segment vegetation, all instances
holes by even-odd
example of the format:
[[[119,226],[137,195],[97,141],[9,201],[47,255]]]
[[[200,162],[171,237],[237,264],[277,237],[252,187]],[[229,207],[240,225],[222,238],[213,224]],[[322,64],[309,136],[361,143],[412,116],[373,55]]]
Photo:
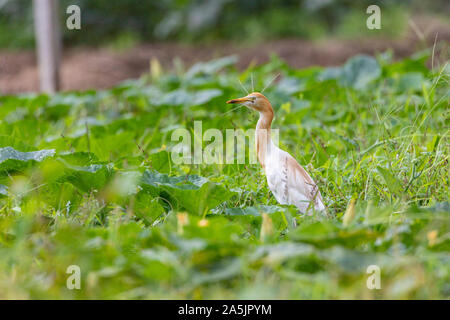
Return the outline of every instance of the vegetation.
[[[378,57],[356,56],[339,68],[294,70],[274,56],[270,63],[239,72],[234,69],[235,57],[229,57],[195,65],[187,70],[178,62],[173,73],[164,72],[157,61],[152,61],[151,73],[138,80],[132,80],[106,91],[69,92],[51,95],[0,96],[0,298],[89,298],[178,298],[201,299],[224,298],[449,298],[449,219],[448,66],[430,72],[425,66],[429,53],[421,53],[403,61],[391,62],[388,53]],[[280,129],[280,144],[305,166],[319,185],[328,209],[328,217],[299,215],[293,207],[279,205],[270,193],[259,165],[176,165],[171,159],[172,147],[171,132],[177,128],[193,129],[193,120],[202,120],[203,129],[253,128],[258,116],[244,108],[233,110],[224,101],[242,94],[239,80],[249,89],[253,76],[255,89],[262,90],[279,71],[282,76],[264,91],[273,104],[276,115],[273,127]],[[381,268],[381,290],[369,290],[366,285],[370,264]],[[81,267],[81,289],[69,290],[66,286],[70,264]]]
[[[120,47],[134,44],[140,41],[146,42],[158,40],[195,41],[214,41],[222,39],[232,39],[242,42],[244,38],[246,43],[281,37],[299,37],[313,39],[329,36],[351,37],[356,36],[400,36],[407,25],[407,19],[411,13],[418,12],[423,14],[428,12],[446,17],[445,12],[449,11],[445,0],[435,0],[432,4],[417,0],[394,0],[390,1],[368,0],[359,1],[341,0],[318,1],[306,0],[274,0],[260,1],[256,0],[242,1],[235,0],[195,1],[184,0],[146,1],[123,0],[114,2],[106,0],[60,0],[60,16],[63,27],[67,18],[66,8],[74,3],[80,6],[82,14],[82,31],[62,29],[65,46],[110,44]],[[28,48],[33,46],[34,39],[32,7],[32,2],[28,0],[2,0],[0,4],[0,47],[15,48]],[[383,28],[379,30],[367,30],[365,23],[368,16],[366,12],[367,7],[374,4],[382,6]]]

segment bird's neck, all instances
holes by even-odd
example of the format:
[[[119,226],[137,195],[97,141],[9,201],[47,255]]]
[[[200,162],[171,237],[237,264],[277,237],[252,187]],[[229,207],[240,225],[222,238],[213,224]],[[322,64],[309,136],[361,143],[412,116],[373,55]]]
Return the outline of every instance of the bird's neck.
[[[271,131],[271,125],[274,115],[273,111],[271,109],[267,111],[260,112],[260,117],[257,124],[255,134],[256,145],[257,155],[259,161],[262,167],[265,169],[266,161],[267,156],[270,151],[272,146]]]

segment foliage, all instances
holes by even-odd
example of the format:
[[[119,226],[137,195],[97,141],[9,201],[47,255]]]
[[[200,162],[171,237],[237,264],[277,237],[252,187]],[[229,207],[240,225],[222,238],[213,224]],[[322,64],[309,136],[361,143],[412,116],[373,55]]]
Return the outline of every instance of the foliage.
[[[275,57],[267,64],[253,67],[241,73],[234,69],[235,57],[230,57],[197,64],[186,70],[179,64],[176,72],[168,73],[157,68],[139,80],[130,80],[110,90],[62,93],[50,96],[36,94],[0,97],[0,269],[0,298],[194,298],[449,298],[449,199],[448,88],[448,68],[430,72],[425,66],[428,55],[423,53],[398,62],[390,62],[387,54],[379,57],[356,56],[339,68],[324,69],[317,67],[300,70],[292,69]],[[224,164],[176,165],[169,156],[176,142],[171,140],[171,132],[178,127],[192,130],[194,120],[202,120],[203,129],[253,128],[257,116],[244,108],[233,110],[224,101],[242,95],[239,82],[259,90],[268,85],[265,93],[274,105],[276,117],[273,127],[280,129],[281,147],[289,151],[310,173],[320,187],[330,217],[298,215],[294,207],[279,205],[270,193],[259,165]],[[70,290],[66,288],[67,269],[71,264],[81,267],[81,290]],[[368,290],[366,269],[370,264],[381,267],[381,290]],[[282,75],[274,84],[269,83],[279,71]]]
[[[432,6],[428,6],[424,9],[420,1],[416,0],[369,1],[329,0],[325,1],[303,0],[277,0],[259,1],[217,0],[213,1],[195,0],[136,1],[132,0],[111,1],[107,0],[59,0],[61,25],[64,26],[67,18],[66,8],[74,3],[81,8],[82,18],[82,30],[70,30],[62,28],[64,41],[67,46],[82,44],[94,45],[110,44],[117,48],[126,48],[140,41],[162,40],[203,41],[213,41],[219,39],[231,39],[247,43],[282,37],[300,37],[313,39],[328,35],[337,35],[345,37],[377,35],[395,36],[400,34],[406,24],[408,14],[419,6],[421,12],[433,10]],[[28,0],[2,0],[0,4],[0,47],[17,48],[31,47],[33,43],[33,25],[32,2]],[[383,12],[383,29],[368,31],[365,25],[367,17],[366,8],[373,4],[381,5]],[[435,4],[439,13],[447,9],[443,0]]]

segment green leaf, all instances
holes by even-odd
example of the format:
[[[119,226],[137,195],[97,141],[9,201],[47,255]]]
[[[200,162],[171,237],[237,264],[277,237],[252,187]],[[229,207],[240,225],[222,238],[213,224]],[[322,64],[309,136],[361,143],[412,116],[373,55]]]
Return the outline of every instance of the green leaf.
[[[261,216],[262,213],[266,213],[270,214],[280,212],[284,212],[286,209],[282,207],[274,205],[269,206],[263,205],[259,206],[255,206],[242,208],[226,208],[225,213],[228,215],[246,215]]]
[[[85,166],[73,165],[69,163],[63,159],[58,159],[65,167],[64,172],[64,176],[59,181],[67,181],[83,191],[88,192],[92,190],[100,190],[109,182],[113,175],[113,164],[93,164]]]
[[[286,242],[270,245],[266,245],[260,246],[254,251],[250,257],[252,261],[262,259],[267,263],[279,263],[291,258],[295,258],[308,256],[314,254],[314,247],[311,245],[284,241]]]
[[[188,105],[192,99],[193,94],[184,89],[178,89],[164,94],[159,101],[152,102],[156,105],[168,105],[173,106],[184,105]]]
[[[31,162],[40,162],[49,157],[52,157],[55,153],[55,149],[28,152],[24,152],[18,151],[11,147],[0,148],[0,171],[8,171],[17,170],[21,169],[25,167]]]
[[[269,214],[274,226],[277,231],[281,231],[286,229],[288,227],[293,225],[293,218],[291,213],[289,212],[289,208],[275,205],[263,205],[259,206],[255,206],[242,208],[225,208],[225,214],[231,216],[233,220],[237,220],[244,225],[246,225],[248,230],[252,230],[252,233],[256,235],[259,232],[262,221],[262,216],[264,213]]]
[[[383,178],[390,192],[395,194],[399,194],[402,190],[402,186],[399,180],[393,175],[392,175],[390,171],[386,169],[379,166],[377,166],[377,170]]]
[[[32,151],[32,148],[26,144],[22,141],[10,136],[4,135],[0,135],[0,147],[11,147],[17,150],[28,151]]]
[[[242,260],[238,258],[232,258],[216,262],[207,272],[197,272],[192,275],[193,279],[192,278],[193,283],[197,285],[209,283],[213,283],[221,281],[232,278],[239,275],[243,267]]]
[[[397,84],[397,91],[400,93],[411,91],[418,91],[422,90],[422,85],[425,81],[425,79],[422,73],[414,72],[410,72],[412,73],[407,73],[401,76]]]
[[[334,67],[325,69],[318,79],[322,80],[337,79],[342,86],[352,87],[355,89],[364,89],[369,83],[378,78],[381,74],[381,68],[378,63],[373,57],[365,55],[356,55],[348,60],[344,66],[340,67]]]
[[[305,83],[300,80],[302,79],[291,77],[287,77],[289,78],[283,78],[277,85],[277,90],[283,93],[288,95],[292,95],[299,92],[305,88]]]
[[[133,209],[136,216],[144,220],[147,225],[150,225],[159,217],[166,212],[158,201],[158,199],[152,197],[144,192],[141,191],[135,196],[134,201],[134,205]]]
[[[222,91],[218,89],[211,89],[199,90],[195,92],[191,92],[184,89],[178,89],[164,94],[159,100],[154,102],[155,105],[166,105],[175,106],[179,105],[194,106],[204,104],[212,100],[212,99],[222,95]]]
[[[149,159],[151,162],[151,167],[155,170],[162,173],[170,173],[171,167],[170,153],[164,150],[153,154],[150,154]]]
[[[98,160],[97,156],[93,153],[87,152],[75,152],[73,153],[59,153],[58,156],[59,159],[63,159],[66,162],[72,165],[76,165],[81,166],[89,165],[98,161]]]
[[[200,90],[196,92],[195,93],[191,100],[190,105],[194,106],[197,105],[201,105],[207,103],[213,99],[222,95],[223,94],[222,90],[216,89],[206,89],[204,90]]]
[[[230,198],[234,194],[221,185],[214,183],[203,177],[196,175],[192,175],[173,177],[154,171],[144,171],[142,179],[143,187],[148,189],[151,194],[159,194],[163,191],[169,194],[172,199],[172,204],[176,207],[181,207],[192,213],[201,215],[207,210],[211,209]]]
[[[356,89],[362,89],[366,87],[368,83],[378,78],[381,74],[381,69],[377,61],[373,57],[362,55],[358,55],[348,60],[346,64],[342,67],[341,81],[344,85],[352,87]]]
[[[361,227],[346,228],[334,221],[323,221],[319,222],[305,222],[300,225],[289,233],[289,238],[293,240],[313,244],[320,247],[328,247],[340,244],[345,246],[354,247],[372,241],[377,235],[375,232]]]
[[[226,67],[235,64],[237,61],[237,56],[229,56],[209,61],[210,62],[200,62],[193,65],[186,73],[186,78],[191,79],[196,76],[200,74],[213,74]]]

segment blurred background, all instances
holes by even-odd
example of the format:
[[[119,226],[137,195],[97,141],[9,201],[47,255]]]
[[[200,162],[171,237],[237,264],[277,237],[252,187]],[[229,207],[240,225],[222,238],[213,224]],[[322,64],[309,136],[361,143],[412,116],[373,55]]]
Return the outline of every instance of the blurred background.
[[[61,86],[63,90],[79,90],[108,88],[128,78],[135,78],[148,71],[151,60],[156,61],[165,69],[171,69],[175,64],[188,66],[200,60],[206,60],[236,53],[239,57],[238,68],[245,68],[250,64],[263,63],[275,54],[292,66],[299,68],[314,65],[338,65],[357,53],[378,54],[389,54],[395,59],[411,55],[415,52],[435,46],[436,61],[445,61],[448,57],[448,45],[450,38],[450,1],[444,0],[421,1],[417,0],[394,0],[386,1],[364,0],[213,0],[116,0],[60,0],[59,5],[59,17],[64,48],[61,69]],[[7,94],[34,91],[39,89],[35,45],[35,34],[33,20],[33,0],[0,0],[0,93]],[[67,6],[77,4],[81,9],[81,30],[70,30],[66,29]],[[369,30],[366,26],[367,6],[377,4],[381,9],[381,30]]]

